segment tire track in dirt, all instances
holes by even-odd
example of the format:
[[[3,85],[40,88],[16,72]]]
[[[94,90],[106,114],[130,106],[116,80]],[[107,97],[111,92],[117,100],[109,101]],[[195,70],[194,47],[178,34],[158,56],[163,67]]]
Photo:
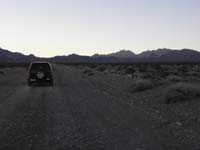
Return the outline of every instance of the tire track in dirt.
[[[18,89],[12,96],[8,98],[6,104],[2,105],[0,110],[1,114],[0,125],[0,133],[1,131],[0,140],[0,149],[5,150],[14,150],[12,149],[19,150],[34,150],[34,149],[38,150],[42,150],[46,147],[45,138],[46,133],[45,131],[47,126],[46,121],[46,106],[45,101],[47,94],[48,96],[49,88],[42,88],[44,89],[39,88],[35,88],[24,86]]]

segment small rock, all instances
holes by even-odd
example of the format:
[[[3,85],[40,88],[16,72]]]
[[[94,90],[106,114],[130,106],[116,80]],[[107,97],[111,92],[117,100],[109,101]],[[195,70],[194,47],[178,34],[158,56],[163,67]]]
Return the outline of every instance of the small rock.
[[[174,123],[176,124],[174,125],[181,126],[182,126],[182,123],[178,121]]]
[[[178,128],[182,126],[182,123],[178,121],[177,122],[171,123],[170,126],[174,128]]]
[[[159,110],[155,110],[155,113],[159,114],[161,112]]]

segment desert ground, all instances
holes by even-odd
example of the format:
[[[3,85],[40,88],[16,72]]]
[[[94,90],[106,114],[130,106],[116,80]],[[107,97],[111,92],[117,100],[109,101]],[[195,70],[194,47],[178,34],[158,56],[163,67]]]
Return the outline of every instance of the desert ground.
[[[27,71],[25,67],[4,67],[0,69],[0,150],[180,150],[200,150],[200,65],[196,64],[188,65],[132,65],[128,64],[122,65],[101,64],[95,65],[68,65],[54,64],[54,77],[55,83],[54,87],[43,85],[27,86]]]

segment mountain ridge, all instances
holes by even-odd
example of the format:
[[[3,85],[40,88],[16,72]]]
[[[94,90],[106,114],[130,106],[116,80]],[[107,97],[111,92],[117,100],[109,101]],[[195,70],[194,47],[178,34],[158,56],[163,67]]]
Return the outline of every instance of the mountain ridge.
[[[59,55],[52,57],[46,58],[38,57],[32,54],[28,55],[25,55],[21,53],[17,52],[12,52],[8,50],[0,48],[0,62],[21,62],[42,61],[60,62],[65,63],[79,63],[84,62],[82,63],[91,62],[104,63],[109,62],[107,63],[114,62],[200,62],[200,52],[195,50],[189,49],[185,49],[177,50],[164,48],[162,49],[153,50],[149,50],[136,54],[133,52],[129,50],[124,50],[124,49],[113,53],[107,54],[95,54],[91,56],[84,56],[76,54],[65,55],[59,56]]]

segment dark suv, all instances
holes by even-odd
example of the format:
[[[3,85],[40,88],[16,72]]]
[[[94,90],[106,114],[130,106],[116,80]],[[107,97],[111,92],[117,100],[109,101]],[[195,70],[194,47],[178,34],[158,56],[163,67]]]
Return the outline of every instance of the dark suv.
[[[34,83],[49,83],[52,87],[53,85],[53,72],[52,74],[53,69],[50,63],[46,62],[34,62],[32,63],[31,63],[28,69],[28,74],[29,72],[28,79],[28,85],[30,86]]]

